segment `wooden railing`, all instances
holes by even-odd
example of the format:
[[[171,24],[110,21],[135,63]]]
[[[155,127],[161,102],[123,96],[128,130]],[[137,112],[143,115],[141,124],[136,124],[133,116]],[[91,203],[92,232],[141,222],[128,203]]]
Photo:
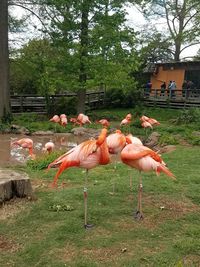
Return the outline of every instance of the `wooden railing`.
[[[11,104],[12,112],[16,113],[29,112],[36,112],[45,113],[47,112],[46,101],[44,96],[32,95],[11,95]],[[85,104],[91,109],[92,109],[104,104],[105,92],[103,91],[97,91],[93,92],[87,92],[86,95],[86,99]],[[77,97],[76,96],[78,95],[75,93],[67,93],[65,94],[61,94],[51,95],[49,96],[49,100],[51,104],[52,109],[54,109],[54,105],[56,105],[61,98]]]
[[[144,90],[144,98],[159,99],[157,98],[166,99],[180,99],[187,100],[192,99],[192,100],[196,99],[200,100],[200,89],[186,89],[184,90],[180,89],[170,90],[166,89],[163,91],[160,89],[151,89],[151,91],[149,92],[146,90]]]
[[[173,108],[183,108],[196,107],[200,107],[200,89],[191,89],[181,90],[183,89],[167,90],[167,89],[163,91],[160,89],[151,89],[150,93],[146,90],[144,90],[143,100],[145,105],[148,106],[168,107]]]

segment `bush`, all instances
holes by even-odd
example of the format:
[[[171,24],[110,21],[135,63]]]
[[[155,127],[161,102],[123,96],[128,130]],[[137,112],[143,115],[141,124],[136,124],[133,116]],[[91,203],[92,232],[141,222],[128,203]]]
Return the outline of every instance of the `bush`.
[[[63,152],[59,151],[55,151],[57,152],[53,152],[49,155],[45,154],[39,157],[34,160],[29,160],[27,163],[27,167],[31,169],[32,170],[41,170],[47,168],[50,163],[61,155],[65,153],[62,151]]]
[[[114,88],[112,89],[108,89],[110,90],[106,91],[105,98],[105,106],[109,108],[120,108],[122,107],[131,108],[129,107],[134,108],[136,104],[138,104],[140,101],[140,91],[133,89],[128,90],[124,91],[121,89]]]
[[[200,120],[200,109],[196,108],[194,108],[190,109],[181,111],[180,115],[179,115],[175,121],[175,124],[188,124],[194,122],[199,122]]]
[[[63,95],[63,97],[56,101],[55,102],[55,103],[50,104],[51,115],[56,114],[63,114],[63,113],[67,115],[74,114],[76,114],[77,101],[77,97],[64,97]]]

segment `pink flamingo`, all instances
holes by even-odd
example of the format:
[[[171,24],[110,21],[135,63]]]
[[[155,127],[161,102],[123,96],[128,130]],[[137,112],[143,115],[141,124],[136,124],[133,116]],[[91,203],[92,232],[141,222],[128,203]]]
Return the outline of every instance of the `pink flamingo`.
[[[65,114],[61,114],[60,117],[60,125],[64,127],[67,125],[67,116]]]
[[[80,123],[81,126],[87,123],[91,124],[91,121],[90,121],[88,116],[81,113],[80,113],[77,118],[77,122]]]
[[[54,115],[49,121],[56,123],[60,123],[60,117],[58,115]]]
[[[128,126],[128,132],[130,132],[130,125],[132,117],[133,116],[129,113],[130,114],[127,114],[125,118],[121,121],[120,126]]]
[[[100,123],[103,127],[108,128],[110,126],[110,122],[106,119],[102,119],[96,122]]]
[[[125,147],[121,152],[121,158],[122,162],[130,166],[139,170],[139,172],[143,171],[145,172],[152,171],[150,170],[155,171],[158,176],[160,172],[163,172],[170,177],[174,179],[176,179],[175,178],[174,174],[170,172],[170,170],[161,162],[163,162],[160,156],[155,152],[147,147],[146,147],[142,145],[129,144],[125,146]],[[142,182],[142,178],[140,174],[139,190],[138,195],[138,208],[135,215],[136,219],[143,219],[142,208],[142,187],[143,189]]]
[[[129,134],[126,136],[126,140],[127,144],[143,145],[142,141],[138,138],[132,135],[133,134]],[[130,184],[130,191],[134,190],[133,189],[133,178],[130,172],[129,186]]]
[[[56,123],[55,124],[55,132],[56,130],[56,125],[57,123],[60,124],[60,117],[58,115],[54,115],[49,121]]]
[[[143,115],[140,119],[141,123],[142,123],[142,127],[147,128],[147,127],[152,128],[154,128],[151,126],[156,125],[160,125],[160,123],[156,120],[154,118],[150,118],[146,116]]]
[[[41,149],[45,152],[48,152],[48,154],[52,153],[53,149],[54,151],[55,146],[53,142],[51,141],[50,141],[45,144],[43,149]]]
[[[74,124],[73,125],[74,127],[77,123],[77,125],[81,125],[77,120],[77,118],[70,118],[70,122]]]
[[[131,122],[132,116],[129,112],[129,114],[127,114],[125,118],[121,121],[120,126],[127,125],[129,125]]]
[[[86,169],[86,175],[84,193],[84,227],[89,228],[90,226],[87,222],[87,182],[88,170],[93,168],[99,165],[105,165],[110,162],[110,158],[106,141],[107,129],[102,129],[101,133],[97,140],[90,140],[86,141],[75,147],[49,164],[48,168],[59,168],[54,178],[52,186],[54,187],[57,185],[57,181],[61,173],[66,169],[72,167],[78,167]]]
[[[32,159],[35,159],[35,155],[33,153],[33,140],[29,138],[24,138],[20,139],[11,143],[11,147],[18,146],[19,146],[23,148],[27,148],[29,150],[29,154]]]
[[[115,133],[110,134],[107,138],[106,140],[108,147],[109,152],[110,154],[114,154],[116,155],[121,152],[121,151],[124,147],[126,144],[126,138],[124,134],[119,130],[116,130]],[[113,182],[113,190],[112,194],[114,194],[115,190],[115,182]],[[114,162],[114,171],[116,171],[116,159]]]

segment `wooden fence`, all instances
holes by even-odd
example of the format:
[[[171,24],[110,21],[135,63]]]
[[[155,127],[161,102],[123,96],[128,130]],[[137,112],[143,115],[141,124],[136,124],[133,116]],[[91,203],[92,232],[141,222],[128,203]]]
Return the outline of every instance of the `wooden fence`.
[[[13,113],[34,112],[42,113],[46,113],[47,112],[47,108],[45,98],[44,96],[32,95],[12,95],[11,98],[11,108]],[[86,93],[86,99],[85,103],[89,109],[97,108],[98,107],[103,105],[104,104],[105,96],[105,92],[103,91],[98,91],[96,92],[90,92]],[[72,97],[77,97],[76,93],[69,93],[65,94],[61,94],[53,95],[49,96],[49,99],[52,110],[54,110],[55,106],[59,101],[59,100],[63,98],[67,98],[71,97],[72,99],[71,101],[75,101],[73,99]]]
[[[145,106],[154,107],[173,108],[177,108],[175,109],[181,108],[200,107],[200,89],[192,89],[185,91],[179,89],[169,92],[168,93],[166,89],[164,93],[160,89],[151,89],[151,92],[144,91],[144,93],[141,100],[142,100]],[[45,97],[34,95],[12,95],[11,98],[11,107],[13,113],[34,112],[43,113],[47,113],[47,109],[46,104]],[[90,92],[86,93],[86,99],[85,103],[89,109],[94,109],[99,107],[103,107],[105,102],[105,91],[98,91],[96,92]],[[72,97],[77,95],[74,93],[66,93],[68,94],[51,95],[49,98],[53,112],[55,107],[61,98],[67,98]]]
[[[188,89],[184,91],[182,89],[178,89],[168,92],[166,89],[165,92],[162,92],[161,89],[151,89],[151,92],[144,91],[143,99],[144,105],[153,107],[174,108],[176,109],[183,108],[200,107],[200,89]]]

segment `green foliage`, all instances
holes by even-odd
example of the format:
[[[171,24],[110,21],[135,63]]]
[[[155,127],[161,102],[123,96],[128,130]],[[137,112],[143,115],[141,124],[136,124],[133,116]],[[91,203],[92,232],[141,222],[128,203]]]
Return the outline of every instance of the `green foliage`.
[[[159,145],[175,145],[179,144],[178,140],[177,140],[176,136],[168,134],[162,134],[160,138],[159,139]]]
[[[125,107],[129,108],[133,108],[139,103],[140,99],[140,91],[139,91],[134,88],[135,89],[124,90],[117,88],[113,88],[115,89],[110,89],[106,91],[105,98],[105,106],[111,108],[121,108]]]
[[[50,154],[45,154],[42,156],[38,157],[34,160],[30,160],[27,162],[27,166],[30,170],[34,171],[35,170],[42,170],[47,168],[50,163],[64,153],[63,151],[55,151],[57,152],[53,152]]]
[[[33,185],[47,184],[35,187],[36,201],[15,201],[4,205],[3,211],[8,217],[0,220],[0,234],[3,246],[0,259],[0,266],[13,265],[22,267],[33,266],[49,267],[80,266],[104,266],[109,264],[111,267],[120,266],[199,266],[200,232],[200,215],[199,211],[200,201],[199,173],[200,169],[197,159],[199,155],[199,148],[177,146],[176,151],[162,155],[169,168],[176,176],[177,180],[173,181],[162,174],[158,177],[153,173],[143,173],[143,203],[144,221],[134,221],[133,212],[137,207],[138,171],[130,170],[122,163],[117,163],[117,171],[113,170],[114,164],[97,167],[89,172],[88,187],[89,191],[88,198],[88,217],[89,223],[94,223],[94,228],[89,231],[84,229],[83,190],[85,173],[80,169],[72,168],[63,172],[59,181],[59,187],[55,189],[50,189],[47,182],[52,180],[56,170],[51,170],[47,173],[42,170],[28,170]],[[112,189],[111,177],[115,179],[116,185],[116,195],[108,194]],[[133,190],[130,191],[128,178],[131,173],[133,178]],[[61,188],[60,183],[65,180],[65,186]],[[9,211],[12,207],[14,211],[11,215]]]
[[[77,101],[77,97],[64,97],[63,95],[63,97],[59,99],[60,100],[55,102],[57,103],[53,103],[54,107],[54,113],[57,114],[63,114],[63,113],[67,115],[76,114]]]
[[[192,108],[190,109],[186,109],[182,111],[181,112],[180,114],[175,121],[175,124],[187,124],[194,123],[196,122],[200,124],[200,109],[198,108]]]

